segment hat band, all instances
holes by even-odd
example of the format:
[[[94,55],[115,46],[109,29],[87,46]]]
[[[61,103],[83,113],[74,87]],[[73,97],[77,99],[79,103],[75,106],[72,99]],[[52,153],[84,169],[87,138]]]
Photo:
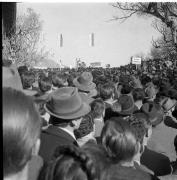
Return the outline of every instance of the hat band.
[[[131,110],[135,107],[133,106],[127,109],[121,111],[123,112],[126,112]]]
[[[46,106],[52,113],[57,115],[60,116],[68,116],[73,114],[76,113],[82,109],[83,105],[83,103],[82,103],[79,108],[74,111],[64,113],[60,113],[52,111],[51,107],[50,106],[48,107],[46,103]]]
[[[164,109],[163,107],[165,113],[166,112],[167,112],[173,108],[177,103],[176,101],[169,109]]]

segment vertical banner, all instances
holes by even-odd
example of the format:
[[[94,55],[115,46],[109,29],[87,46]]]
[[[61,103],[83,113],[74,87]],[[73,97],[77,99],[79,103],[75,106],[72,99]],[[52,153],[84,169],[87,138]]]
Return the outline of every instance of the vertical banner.
[[[60,47],[63,47],[63,37],[61,33],[60,36]]]
[[[94,33],[91,33],[90,36],[90,46],[93,47],[94,45]]]

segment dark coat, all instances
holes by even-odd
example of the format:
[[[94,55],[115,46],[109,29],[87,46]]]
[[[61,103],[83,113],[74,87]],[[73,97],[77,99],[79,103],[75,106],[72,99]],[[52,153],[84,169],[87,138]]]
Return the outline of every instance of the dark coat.
[[[146,147],[145,148],[145,149],[142,155],[140,160],[141,164],[145,165],[148,168],[154,172],[157,176],[161,176],[165,175],[170,174],[172,170],[170,165],[170,161],[168,157],[162,154],[151,150]]]
[[[75,139],[69,134],[65,131],[55,126],[51,125],[46,129],[42,131],[41,136],[41,144],[39,152],[39,155],[43,158],[44,162],[45,162],[49,161],[52,157],[56,148],[56,147],[64,145],[70,145],[72,144],[77,145],[77,143]]]

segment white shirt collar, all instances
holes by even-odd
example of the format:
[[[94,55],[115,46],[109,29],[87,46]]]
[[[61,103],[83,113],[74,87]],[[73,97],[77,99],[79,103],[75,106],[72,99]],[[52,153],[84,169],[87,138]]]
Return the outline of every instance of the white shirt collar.
[[[76,140],[76,138],[73,132],[72,132],[65,128],[61,127],[58,127],[63,130],[69,134]]]

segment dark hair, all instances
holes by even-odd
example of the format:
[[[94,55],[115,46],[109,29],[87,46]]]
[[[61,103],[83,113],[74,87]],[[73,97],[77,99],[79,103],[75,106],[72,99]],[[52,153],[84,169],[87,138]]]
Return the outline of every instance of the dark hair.
[[[127,84],[123,84],[121,90],[121,94],[129,94],[130,93],[132,89],[131,86],[130,86]]]
[[[77,139],[80,138],[84,137],[85,136],[94,131],[94,120],[93,113],[91,112],[89,113],[82,118],[80,125],[78,129],[74,130],[74,133]]]
[[[111,83],[107,83],[103,85],[100,87],[100,97],[104,100],[110,99],[113,95],[115,91],[115,88],[113,84]]]
[[[104,101],[100,98],[95,99],[91,104],[90,103],[91,109],[92,113],[93,111],[94,117],[94,118],[98,118],[101,117],[101,114],[102,116],[105,109]]]
[[[133,156],[137,153],[138,150],[137,141],[133,131],[132,130],[128,122],[124,120],[120,117],[114,117],[107,121],[106,122],[102,130],[101,137],[101,141],[103,146],[111,159],[117,163],[120,161],[127,161],[132,160]]]
[[[30,88],[35,81],[35,77],[34,73],[27,71],[29,72],[25,71],[26,72],[22,73],[20,77],[21,77],[22,85],[23,85],[23,89],[27,89]]]
[[[143,113],[138,113],[134,114],[127,119],[130,124],[131,127],[133,128],[135,136],[136,136],[137,141],[141,142],[139,143],[142,144],[143,144],[143,140],[146,134],[147,130],[145,126],[145,122],[147,118],[148,120],[148,117]]]
[[[50,78],[48,77],[42,77],[44,78],[40,78],[38,82],[39,83],[39,87],[40,91],[44,93],[50,90],[52,86],[52,83]]]
[[[58,147],[55,151],[53,159],[49,162],[49,163],[42,171],[39,179],[44,180],[77,180],[97,180],[97,174],[96,169],[92,160],[88,155],[79,148],[75,146],[68,145],[66,146]]]
[[[59,87],[64,87],[66,82],[67,82],[67,76],[63,74],[57,73],[58,74],[54,74],[52,77],[52,84],[56,87],[61,88]]]
[[[49,124],[51,124],[55,126],[63,127],[67,127],[65,126],[69,125],[70,121],[67,121],[54,116],[50,115],[49,122]]]
[[[3,158],[4,176],[7,176],[16,173],[20,172],[25,166],[30,159],[32,154],[32,150],[36,142],[39,137],[41,125],[40,117],[37,111],[34,103],[32,99],[21,92],[10,88],[3,88]]]
[[[145,93],[143,89],[139,88],[137,88],[132,91],[133,98],[135,102],[139,100],[142,100],[143,101],[145,97]]]

